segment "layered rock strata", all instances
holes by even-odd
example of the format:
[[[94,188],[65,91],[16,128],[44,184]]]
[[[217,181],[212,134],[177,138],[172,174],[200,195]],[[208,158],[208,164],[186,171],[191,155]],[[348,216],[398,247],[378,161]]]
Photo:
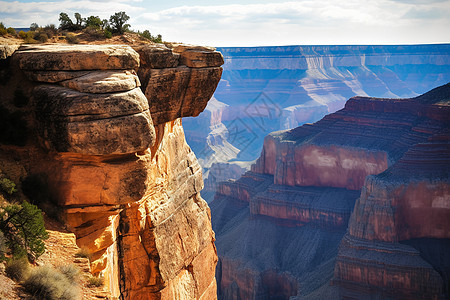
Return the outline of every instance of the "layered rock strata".
[[[328,114],[343,108],[347,99],[357,95],[371,97],[414,97],[450,81],[450,48],[449,44],[436,45],[344,46],[300,46],[248,47],[223,47],[218,49],[224,56],[225,61],[223,77],[213,97],[223,104],[219,107],[210,102],[206,110],[199,117],[184,121],[187,141],[198,157],[205,172],[205,178],[212,183],[219,175],[209,178],[209,173],[212,163],[220,163],[225,170],[227,162],[231,167],[223,173],[233,173],[237,161],[253,162],[259,155],[265,136],[274,131],[291,129],[307,123],[316,122]],[[214,125],[218,122],[222,124],[220,128]],[[207,187],[211,192],[215,187]]]
[[[222,61],[220,54],[212,49],[200,49],[178,46],[178,53],[162,45],[135,46],[136,52],[131,46],[109,45],[105,46],[91,45],[64,46],[58,45],[39,45],[35,46],[23,46],[13,54],[12,69],[17,77],[24,76],[30,80],[28,92],[32,97],[32,104],[27,108],[30,112],[29,124],[37,134],[37,138],[29,138],[27,145],[18,151],[21,161],[26,167],[29,181],[33,180],[48,188],[49,196],[62,212],[65,223],[76,235],[78,246],[88,249],[92,256],[90,263],[92,275],[104,278],[113,298],[128,299],[215,299],[216,295],[215,267],[217,260],[209,208],[199,193],[203,186],[201,170],[194,154],[186,143],[180,117],[197,115],[206,106],[220,78]]]
[[[327,116],[317,123],[304,125],[292,130],[273,133],[266,137],[261,155],[249,171],[238,180],[221,183],[215,198],[211,205],[219,255],[218,280],[219,296],[226,300],[238,295],[252,299],[268,298],[270,288],[261,286],[265,273],[269,271],[279,275],[288,274],[285,284],[298,287],[277,295],[283,300],[295,295],[301,297],[309,294],[321,297],[325,295],[355,299],[374,296],[385,297],[438,298],[445,294],[447,288],[443,280],[449,278],[444,243],[428,249],[419,239],[429,238],[438,240],[447,239],[449,230],[448,135],[450,108],[448,104],[450,83],[418,97],[409,99],[384,99],[356,97],[350,99],[343,110]],[[439,258],[426,260],[421,256],[429,257],[435,252]],[[326,286],[334,275],[334,287]]]
[[[345,297],[369,298],[373,293],[386,297],[390,296],[414,299],[443,299],[449,296],[449,287],[450,266],[448,262],[450,218],[450,135],[448,124],[445,130],[414,146],[393,166],[381,174],[368,176],[349,223],[348,231],[341,244],[335,270],[335,280],[341,287],[341,292]],[[434,247],[431,240],[443,241],[442,247]],[[447,116],[450,110],[446,107]]]

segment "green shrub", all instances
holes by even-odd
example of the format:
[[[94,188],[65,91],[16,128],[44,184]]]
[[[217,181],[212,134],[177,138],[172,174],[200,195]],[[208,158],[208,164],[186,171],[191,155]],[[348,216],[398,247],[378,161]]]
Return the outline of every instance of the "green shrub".
[[[35,31],[39,29],[40,28],[38,24],[36,23],[32,23],[30,26],[30,31]]]
[[[38,267],[33,270],[30,275],[25,281],[23,285],[26,291],[39,299],[58,300],[71,300],[80,299],[80,289],[76,286],[74,282],[69,281],[66,276],[57,270],[47,266],[41,266],[43,267]]]
[[[34,39],[35,35],[35,32],[33,31],[29,31],[25,33],[24,43],[30,44],[34,44],[39,42]]]
[[[67,42],[71,44],[75,44],[79,43],[79,39],[78,38],[75,34],[71,33],[68,33],[66,36],[66,38]]]
[[[38,32],[34,37],[34,39],[40,42],[44,43],[48,41],[48,35],[46,33],[42,32]]]
[[[16,32],[14,28],[10,27],[7,28],[7,33],[11,35],[16,36]]]
[[[130,26],[127,22],[130,18],[124,11],[120,11],[122,12],[118,12],[111,16],[110,15],[109,24],[113,32],[118,32],[116,33],[122,34],[128,30]]]
[[[92,37],[97,39],[104,38],[105,36],[104,32],[100,28],[92,27],[88,27],[82,31],[84,31],[84,32]]]
[[[43,33],[44,31],[50,39],[51,38],[56,35],[58,31],[55,25],[53,24],[48,24],[50,25],[46,25],[43,29]]]
[[[14,182],[7,178],[3,178],[1,179],[0,180],[0,186],[2,190],[10,195],[11,195],[16,192],[17,192],[16,186]]]
[[[0,35],[5,36],[7,35],[7,30],[4,28],[0,28]]]
[[[104,34],[105,38],[110,39],[108,38],[112,38],[112,34],[111,31],[110,31],[106,29],[105,31],[104,29]]]
[[[100,29],[103,25],[103,23],[101,19],[97,16],[89,16],[85,21],[85,25],[88,29],[90,27]]]
[[[162,37],[159,33],[156,37],[151,35],[152,34],[148,31],[150,30],[144,30],[143,32],[139,32],[138,30],[138,33],[141,37],[152,41],[156,43],[162,43]]]
[[[21,281],[26,280],[26,279],[29,274],[30,270],[29,264],[26,258],[22,258],[20,259],[14,259],[7,261],[6,265],[5,270],[6,275],[12,279],[17,281]]]
[[[99,287],[103,285],[104,283],[104,279],[100,277],[96,277],[92,276],[88,278],[88,286],[93,287]]]
[[[27,36],[26,32],[25,32],[21,30],[18,34],[20,38],[25,39]]]
[[[74,264],[71,264],[67,265],[63,265],[58,267],[59,271],[71,282],[74,282],[78,280],[80,273],[79,269]]]
[[[75,254],[75,257],[80,258],[86,258],[90,259],[91,258],[91,254],[88,249],[84,248],[79,249]]]
[[[4,234],[7,241],[7,245],[15,257],[21,257],[27,255],[30,260],[33,261],[45,252],[45,247],[44,240],[49,237],[44,225],[44,221],[41,210],[36,206],[25,201],[20,205],[15,204],[4,207],[0,214],[0,229]]]

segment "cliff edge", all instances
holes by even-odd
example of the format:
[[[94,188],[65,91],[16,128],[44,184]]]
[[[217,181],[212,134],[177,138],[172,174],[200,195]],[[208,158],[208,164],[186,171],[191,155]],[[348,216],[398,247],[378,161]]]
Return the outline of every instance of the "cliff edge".
[[[11,132],[2,135],[0,154],[3,172],[14,174],[13,160],[24,169],[15,179],[19,183],[32,189],[31,200],[38,202],[55,216],[60,218],[75,235],[78,246],[88,249],[91,254],[90,270],[93,275],[104,278],[113,299],[216,299],[215,267],[217,260],[209,208],[199,193],[203,186],[201,169],[185,139],[180,117],[199,115],[211,97],[220,79],[223,61],[221,54],[208,47],[174,44],[169,48],[160,44],[148,45],[41,45],[25,46],[5,52],[5,59],[1,62],[2,88],[1,99],[2,111],[7,117],[3,123]]]

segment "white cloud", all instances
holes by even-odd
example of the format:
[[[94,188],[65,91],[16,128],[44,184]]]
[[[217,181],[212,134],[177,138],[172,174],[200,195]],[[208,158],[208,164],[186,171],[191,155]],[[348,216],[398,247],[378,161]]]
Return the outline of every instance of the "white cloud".
[[[450,0],[431,0],[426,5],[427,0],[348,0],[338,2],[334,0],[304,0],[280,2],[283,0],[247,0],[252,4],[240,4],[214,5],[212,1],[194,0],[190,1],[166,0],[165,5],[172,8],[157,11],[153,8],[161,4],[138,0],[119,0],[113,1],[95,0],[73,1],[66,0],[54,2],[36,2],[28,3],[0,1],[0,20],[9,26],[28,26],[32,21],[42,25],[50,23],[58,24],[58,14],[63,11],[72,16],[74,12],[80,12],[83,16],[98,15],[102,18],[107,18],[116,11],[126,11],[130,18],[131,29],[148,30],[153,34],[162,34],[165,40],[215,45],[233,45],[237,46],[254,45],[312,44],[387,44],[449,42],[446,28],[450,28]],[[187,5],[200,2],[204,5]],[[228,0],[227,4],[238,0]],[[185,4],[180,6],[173,2]]]
[[[363,0],[354,0],[342,1],[338,4],[333,0],[307,0],[292,2],[257,4],[242,4],[207,6],[181,6],[153,13],[144,13],[137,18],[137,26],[146,26],[152,31],[158,31],[170,40],[181,41],[188,38],[190,42],[202,43],[209,42],[215,45],[237,45],[241,44],[260,45],[295,44],[307,43],[312,44],[348,43],[355,44],[359,43],[378,44],[444,42],[447,37],[444,29],[449,27],[450,23],[447,16],[450,12],[447,2],[437,3],[425,11],[423,5],[411,4],[386,0],[375,1]],[[428,21],[420,22],[412,13],[422,14],[427,16]]]
[[[73,19],[74,12],[79,12],[83,17],[93,15],[97,15],[102,18],[106,18],[118,11],[125,11],[129,14],[142,11],[142,9],[127,3],[133,1],[114,1],[107,3],[100,1],[71,1],[39,2],[31,2],[25,3],[16,1],[12,2],[0,1],[0,18],[7,26],[22,27],[28,27],[31,23],[35,22],[41,25],[51,24],[59,24],[58,18],[60,12],[66,12]]]

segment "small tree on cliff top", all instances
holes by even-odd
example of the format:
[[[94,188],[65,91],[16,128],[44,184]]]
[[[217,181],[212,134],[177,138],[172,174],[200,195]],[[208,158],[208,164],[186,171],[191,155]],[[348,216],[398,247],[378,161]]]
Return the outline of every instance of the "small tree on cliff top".
[[[60,25],[59,28],[63,30],[72,30],[74,27],[74,25],[71,19],[70,18],[67,13],[61,12],[59,16]]]
[[[85,24],[87,28],[88,27],[100,29],[102,28],[103,24],[102,20],[97,16],[90,16],[85,20]]]
[[[111,16],[109,20],[110,25],[113,31],[121,34],[128,30],[130,26],[130,25],[125,23],[131,18],[124,12],[118,12]]]

